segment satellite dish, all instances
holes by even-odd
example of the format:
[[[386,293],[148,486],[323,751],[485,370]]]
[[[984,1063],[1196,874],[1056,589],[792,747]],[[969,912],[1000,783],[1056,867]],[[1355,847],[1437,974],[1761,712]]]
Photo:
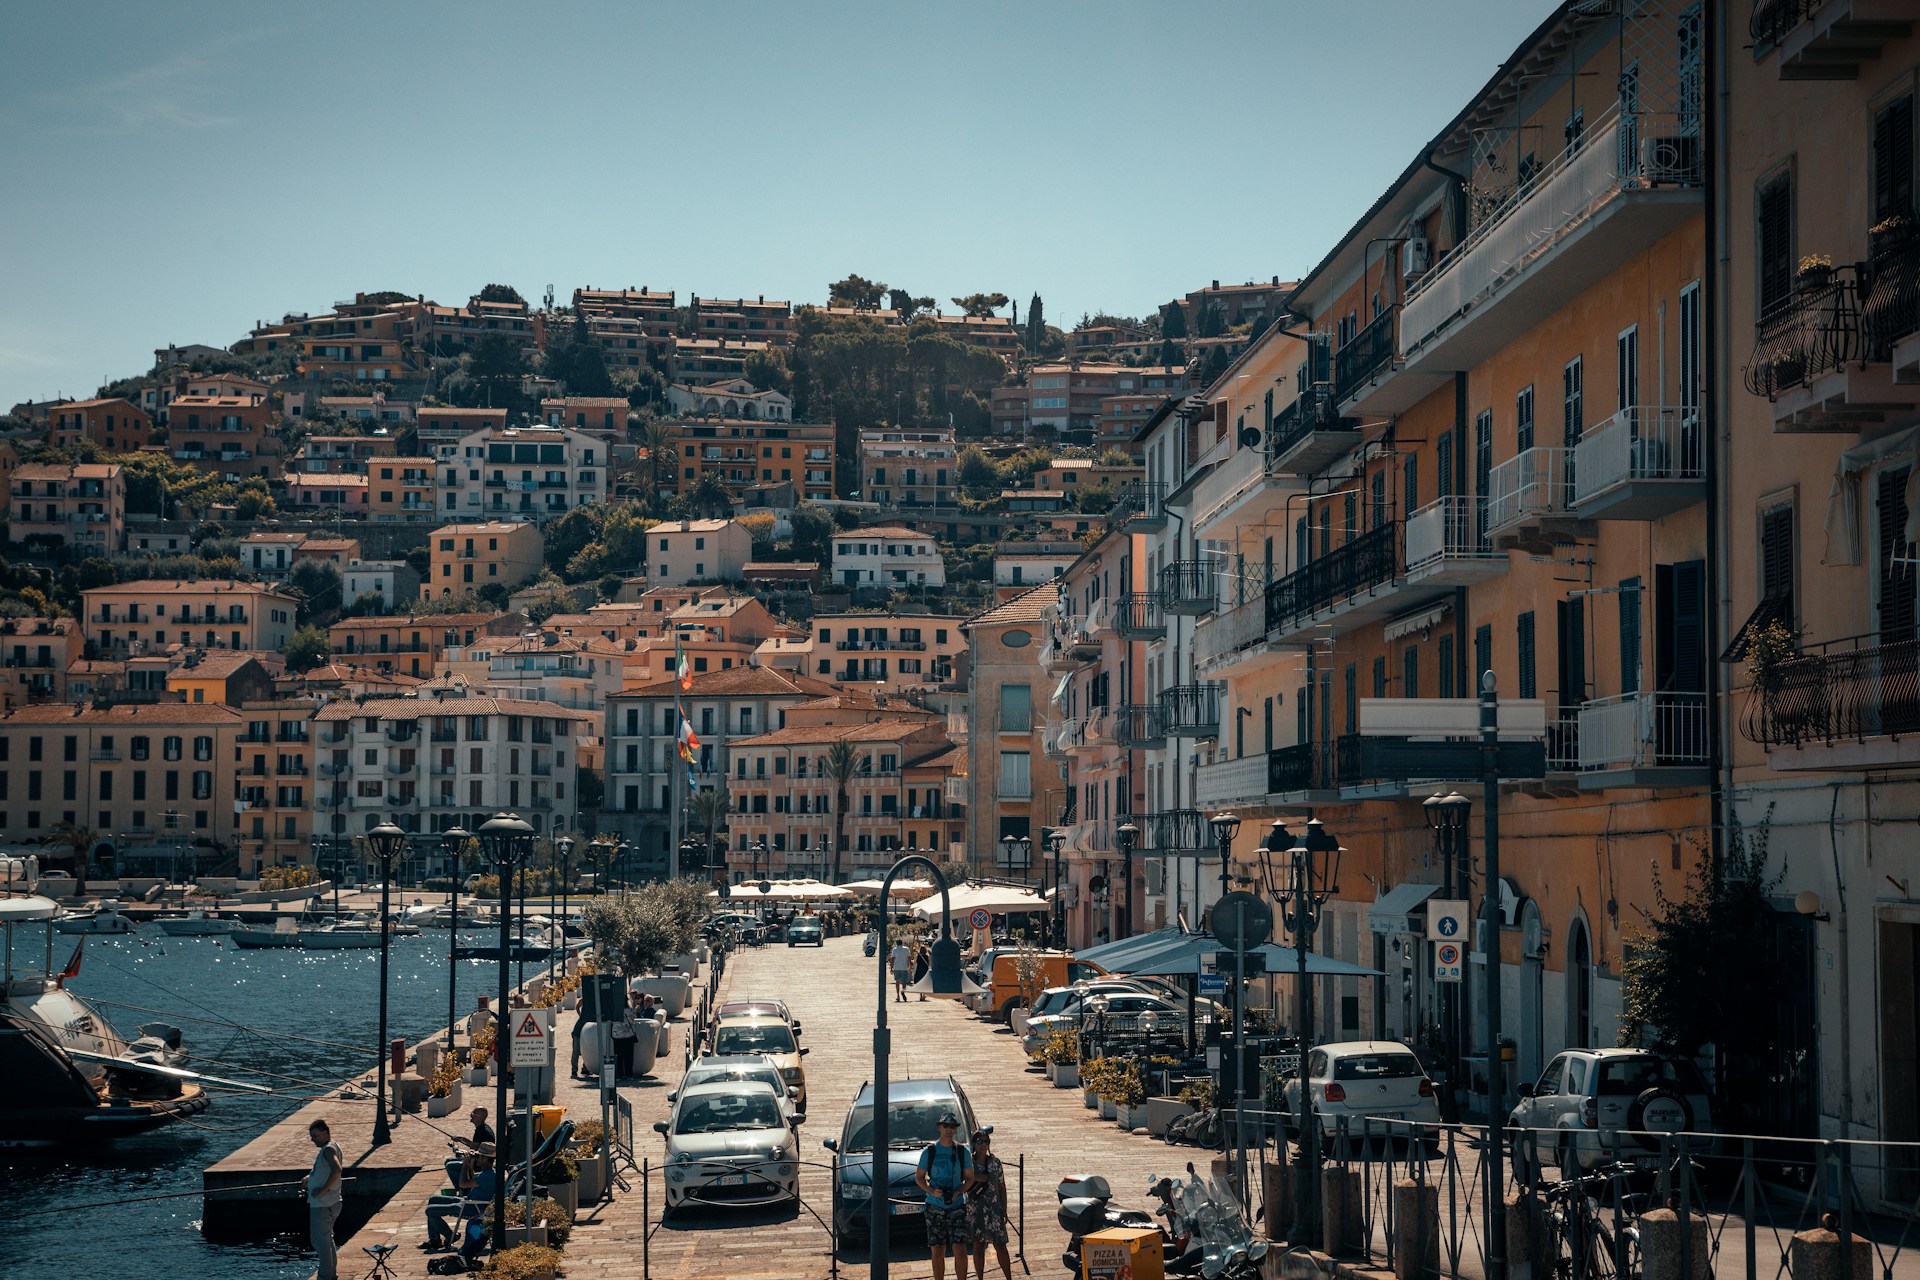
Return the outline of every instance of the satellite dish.
[[[1257,427],[1244,427],[1239,434],[1239,442],[1241,447],[1250,449],[1259,447],[1263,435]]]

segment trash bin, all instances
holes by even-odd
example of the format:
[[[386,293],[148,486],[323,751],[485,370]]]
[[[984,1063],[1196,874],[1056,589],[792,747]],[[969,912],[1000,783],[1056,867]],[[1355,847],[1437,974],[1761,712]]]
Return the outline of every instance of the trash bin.
[[[566,1107],[559,1105],[538,1105],[533,1108],[535,1123],[536,1142],[544,1142],[558,1127],[566,1115]]]

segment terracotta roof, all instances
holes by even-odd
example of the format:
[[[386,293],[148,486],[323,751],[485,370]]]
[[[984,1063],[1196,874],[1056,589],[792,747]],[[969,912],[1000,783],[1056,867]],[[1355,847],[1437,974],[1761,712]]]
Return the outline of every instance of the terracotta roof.
[[[183,661],[169,672],[169,678],[177,676],[183,679],[226,679],[250,663],[260,663],[264,668],[266,664],[261,662],[262,654],[253,651],[237,650],[209,650],[192,665]]]
[[[432,530],[432,537],[459,536],[464,534],[509,532],[525,528],[538,533],[536,526],[514,522],[483,521],[477,522],[452,523]]]
[[[260,545],[286,543],[297,545],[308,541],[308,536],[300,533],[268,532],[252,533],[240,540],[242,545]]]
[[[964,776],[967,750],[963,745],[956,745],[948,749],[922,759],[909,762],[904,767],[910,769],[946,769],[950,771],[958,771]]]
[[[828,744],[836,741],[861,742],[883,742],[896,741],[927,728],[928,721],[920,719],[898,717],[872,722],[826,726],[795,726],[752,737],[730,739],[727,746],[730,751],[748,747]]]
[[[507,411],[503,409],[473,408],[442,406],[423,406],[419,408],[419,413],[449,416],[487,417],[498,417],[504,420]]]
[[[348,683],[385,684],[401,687],[409,687],[424,684],[424,678],[395,671],[384,671],[379,668],[335,661],[308,671],[295,678],[315,683]]]
[[[235,580],[223,581],[205,579],[197,581],[162,580],[139,580],[86,589],[82,593],[83,597],[108,593],[125,593],[147,595],[159,593],[228,593],[254,595],[270,595],[292,600],[292,596],[269,584]]]
[[[30,462],[26,465],[15,469],[13,475],[15,480],[77,480],[83,477],[96,477],[108,480],[120,474],[120,464],[116,462]]]
[[[798,677],[769,668],[748,666],[692,674],[692,688],[686,696],[693,698],[740,696],[777,696],[788,695],[805,698],[814,691],[804,687]],[[678,681],[670,676],[626,691],[620,696],[629,697],[652,697],[671,696],[678,688]]]
[[[833,535],[834,541],[872,536],[923,538],[927,540],[935,540],[932,535],[904,526],[883,525],[858,528],[852,530],[838,531]]]
[[[339,538],[307,538],[300,545],[299,549],[303,551],[315,549],[330,551],[343,551],[360,545],[357,539]]]
[[[71,401],[59,403],[49,406],[50,410],[54,411],[100,407],[117,404],[123,404],[130,408],[138,409],[131,402],[119,397],[108,397],[77,401]]]
[[[418,614],[344,618],[332,624],[329,630],[379,630],[389,628],[423,627],[440,630],[459,628],[469,624],[482,625],[510,615],[504,613],[456,613],[452,614]]]
[[[394,720],[419,719],[439,716],[510,715],[592,721],[595,714],[540,701],[496,698],[487,696],[442,697],[379,698],[355,702],[341,701],[328,704],[317,713],[315,719],[328,722],[367,718]]]
[[[15,708],[0,715],[0,723],[33,724],[86,723],[93,724],[203,724],[207,725],[238,724],[242,718],[240,712],[220,704],[177,702],[126,703],[97,707],[86,704],[36,704]]]
[[[1059,584],[1051,582],[1039,585],[999,605],[987,609],[964,621],[963,627],[1040,622],[1043,608],[1059,599]]]

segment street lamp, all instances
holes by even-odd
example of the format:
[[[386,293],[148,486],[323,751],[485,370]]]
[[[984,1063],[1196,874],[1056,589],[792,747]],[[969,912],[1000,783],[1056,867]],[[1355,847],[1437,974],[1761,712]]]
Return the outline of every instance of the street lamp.
[[[1231,843],[1241,824],[1241,820],[1231,812],[1214,815],[1209,821],[1220,853],[1221,865],[1220,874],[1222,895],[1226,894],[1230,888]]]
[[[1124,916],[1123,927],[1118,936],[1122,938],[1131,937],[1135,919],[1134,884],[1132,862],[1134,850],[1140,830],[1130,819],[1118,828],[1116,836],[1123,863],[1124,889]]]
[[[1291,934],[1296,957],[1298,1127],[1300,1132],[1295,1183],[1295,1219],[1303,1238],[1317,1238],[1320,1129],[1313,1110],[1308,1071],[1313,1014],[1312,990],[1307,970],[1309,954],[1323,905],[1335,892],[1342,848],[1318,820],[1309,818],[1302,835],[1296,839],[1279,819],[1272,824],[1266,846],[1269,853],[1284,851],[1289,855],[1292,905],[1283,912],[1284,923]]]
[[[381,864],[382,876],[379,933],[380,948],[379,969],[377,1093],[379,1102],[372,1141],[375,1147],[391,1143],[386,1084],[388,1017],[388,991],[390,924],[388,915],[394,859],[406,848],[407,834],[388,818],[368,832],[367,843]]]
[[[1422,802],[1424,814],[1441,852],[1443,869],[1441,893],[1443,898],[1465,898],[1467,894],[1468,868],[1466,846],[1466,829],[1472,801],[1456,792],[1444,795],[1438,792]],[[1447,1086],[1445,1094],[1449,1112],[1448,1119],[1457,1119],[1461,1040],[1459,991],[1456,983],[1441,984],[1442,1020],[1447,1066]],[[1458,859],[1458,893],[1455,886],[1455,855]]]
[[[1053,858],[1053,918],[1054,946],[1065,947],[1063,872],[1063,854],[1066,835],[1063,830],[1056,828],[1047,835]]]
[[[1003,861],[1010,876],[1016,875],[1024,881],[1030,878],[1032,843],[1031,837],[1009,833],[1002,837]]]
[[[478,836],[483,852],[497,867],[502,886],[510,885],[513,873],[533,852],[534,833],[530,825],[512,813],[502,812],[481,825]],[[494,1051],[499,1069],[496,1086],[495,1114],[504,1141],[507,1100],[505,1068],[509,1064],[505,1049],[510,1033],[510,1013],[508,999],[509,912],[510,892],[503,892],[501,901],[500,948],[497,975],[498,1012],[495,1027]],[[493,1219],[497,1229],[494,1249],[499,1250],[505,1222],[506,1154],[503,1150],[494,1192]]]
[[[555,838],[554,845],[560,866],[562,907],[561,915],[556,923],[557,943],[556,951],[564,951],[567,942],[566,925],[568,914],[568,880],[575,841],[566,835]],[[554,952],[550,951],[549,970],[550,980],[554,973]]]
[[[891,1178],[889,1097],[888,956],[885,946],[875,947],[878,960],[877,1012],[873,1043],[872,1153],[870,1167],[870,1280],[887,1280],[890,1245],[890,1200]],[[922,994],[953,1000],[980,990],[965,978],[961,968],[959,944],[951,937],[951,904],[948,884],[938,865],[923,855],[909,854],[895,862],[881,882],[879,901],[886,904],[894,878],[914,864],[924,867],[939,890],[942,903],[941,937],[932,948],[928,975],[913,987]]]
[[[449,978],[448,985],[449,1011],[446,1038],[447,1050],[450,1058],[454,1046],[455,1032],[454,1028],[457,1017],[456,991],[457,981],[457,941],[459,918],[458,895],[460,887],[461,859],[472,836],[465,829],[457,825],[441,834],[442,849],[449,862],[450,885],[448,893]]]

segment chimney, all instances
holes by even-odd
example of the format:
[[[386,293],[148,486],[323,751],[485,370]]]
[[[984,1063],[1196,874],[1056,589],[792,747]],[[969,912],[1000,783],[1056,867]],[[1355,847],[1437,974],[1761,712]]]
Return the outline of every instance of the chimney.
[[[1214,290],[1218,290],[1220,287],[1220,283],[1218,279],[1214,279],[1211,286]]]

